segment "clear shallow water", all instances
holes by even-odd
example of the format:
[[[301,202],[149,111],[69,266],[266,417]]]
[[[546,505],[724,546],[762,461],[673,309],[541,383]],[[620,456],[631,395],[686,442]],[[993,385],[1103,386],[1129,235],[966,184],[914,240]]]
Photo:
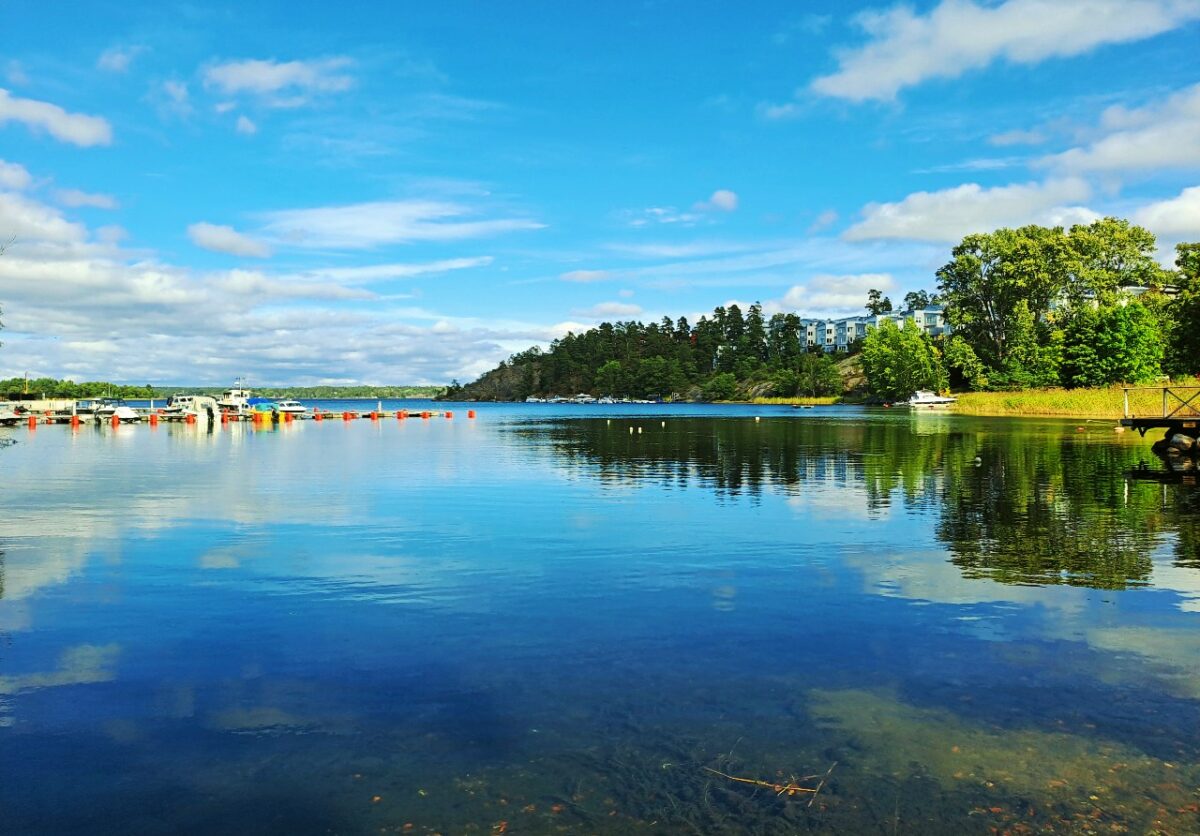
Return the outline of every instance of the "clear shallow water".
[[[1200,821],[1200,497],[1194,488],[1124,478],[1149,452],[1149,441],[1114,434],[1107,425],[986,420],[849,408],[452,406],[454,419],[216,427],[211,434],[180,426],[0,431],[20,442],[0,452],[0,833],[342,832],[487,833],[904,832],[1197,832]],[[815,801],[729,780],[705,769],[775,784],[834,768]]]

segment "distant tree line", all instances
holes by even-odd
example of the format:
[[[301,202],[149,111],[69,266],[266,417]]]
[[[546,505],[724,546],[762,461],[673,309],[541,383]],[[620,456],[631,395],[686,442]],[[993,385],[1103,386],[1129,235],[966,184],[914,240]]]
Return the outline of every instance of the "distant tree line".
[[[882,398],[903,398],[917,389],[971,388],[999,390],[1057,386],[1072,387],[1151,382],[1166,377],[1186,377],[1200,373],[1200,243],[1178,244],[1174,270],[1163,269],[1156,260],[1154,234],[1123,219],[1108,218],[1070,228],[1029,226],[966,236],[935,276],[951,335],[941,339],[924,336],[911,321],[901,328],[889,322],[870,330],[863,346],[863,369],[872,392]]]
[[[532,396],[584,393],[631,398],[729,400],[752,391],[762,396],[820,396],[840,394],[844,386],[836,362],[821,352],[808,353],[798,315],[778,313],[766,318],[760,303],[753,303],[744,314],[739,305],[720,306],[693,324],[683,317],[645,324],[635,321],[603,323],[580,334],[569,333],[544,350],[537,346],[514,355],[473,383],[449,388],[445,397],[490,400],[517,400]]]
[[[166,387],[123,385],[106,382],[79,382],[49,378],[26,379],[19,377],[0,381],[0,398],[27,393],[45,398],[80,399],[107,397],[131,399],[165,399],[178,391],[193,394],[220,395],[226,387]],[[361,399],[424,398],[434,397],[445,391],[445,386],[344,386],[289,387],[270,387],[254,390],[257,395],[268,398],[336,399],[351,398]]]
[[[62,380],[46,377],[27,380],[21,376],[0,381],[0,398],[5,398],[26,393],[46,398],[63,399],[84,399],[102,397],[115,397],[131,399],[144,399],[163,396],[157,393],[153,386],[122,385],[99,381],[77,383],[71,380]]]

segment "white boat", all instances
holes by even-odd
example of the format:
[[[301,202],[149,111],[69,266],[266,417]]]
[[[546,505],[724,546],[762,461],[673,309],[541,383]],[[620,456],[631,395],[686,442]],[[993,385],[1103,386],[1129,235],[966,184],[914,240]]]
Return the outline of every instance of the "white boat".
[[[955,397],[948,396],[943,396],[927,390],[917,390],[904,404],[914,409],[945,409],[957,402]]]
[[[296,415],[302,415],[307,414],[307,407],[295,400],[280,400],[277,405],[279,413],[290,413]]]
[[[160,410],[165,417],[182,417],[190,412],[194,412],[196,396],[178,393],[169,397],[166,405]]]
[[[123,400],[119,398],[97,398],[92,401],[91,413],[97,421],[106,420],[110,419],[118,409],[122,408],[129,409],[125,405]]]
[[[245,380],[240,378],[235,381],[234,386],[223,392],[221,397],[218,401],[218,406],[222,412],[244,413],[248,411],[249,401],[253,396],[253,392],[245,387]]]
[[[137,423],[142,420],[142,416],[133,409],[127,406],[122,405],[114,408],[111,414],[111,418],[115,419],[121,423]]]
[[[25,416],[16,412],[16,406],[12,403],[3,401],[0,405],[0,426],[14,426],[25,419]]]

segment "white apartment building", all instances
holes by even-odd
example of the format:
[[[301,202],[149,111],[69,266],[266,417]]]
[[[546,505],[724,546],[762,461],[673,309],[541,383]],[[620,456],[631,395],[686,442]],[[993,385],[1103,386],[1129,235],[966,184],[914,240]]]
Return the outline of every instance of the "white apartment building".
[[[931,305],[921,309],[892,312],[876,315],[868,315],[831,319],[801,318],[801,338],[805,346],[810,349],[819,346],[826,352],[847,353],[852,343],[865,337],[868,329],[890,319],[902,328],[907,320],[913,320],[921,332],[931,337],[941,336],[949,332],[949,327],[945,320],[943,306]]]

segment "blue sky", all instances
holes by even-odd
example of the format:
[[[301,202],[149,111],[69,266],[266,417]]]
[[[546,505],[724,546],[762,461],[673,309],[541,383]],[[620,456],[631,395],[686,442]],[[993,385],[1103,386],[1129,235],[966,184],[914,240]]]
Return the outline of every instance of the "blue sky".
[[[1158,233],[1165,261],[1174,242],[1200,237],[1200,0],[947,0],[913,3],[476,3],[400,4],[77,2],[68,6],[9,0],[0,50],[0,239],[15,239],[0,261],[0,378],[24,373],[133,382],[221,384],[243,374],[254,384],[409,383],[472,379],[510,353],[605,320],[695,316],[732,301],[816,315],[856,312],[873,286],[899,299],[906,290],[934,287],[933,273],[964,233],[1027,223],[1077,223],[1110,213],[1130,217]]]

